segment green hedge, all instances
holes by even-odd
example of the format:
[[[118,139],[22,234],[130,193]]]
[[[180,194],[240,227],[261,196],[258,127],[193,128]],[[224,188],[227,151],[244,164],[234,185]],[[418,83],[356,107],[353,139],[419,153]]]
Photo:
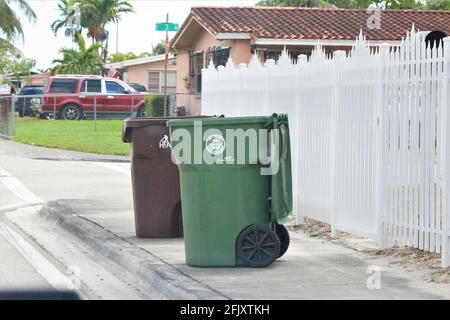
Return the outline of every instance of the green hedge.
[[[164,116],[164,111],[163,107],[164,103],[164,95],[147,95],[149,96],[145,96],[145,104],[146,116],[149,117],[160,117]],[[165,114],[169,115],[169,96],[167,96],[167,113]]]

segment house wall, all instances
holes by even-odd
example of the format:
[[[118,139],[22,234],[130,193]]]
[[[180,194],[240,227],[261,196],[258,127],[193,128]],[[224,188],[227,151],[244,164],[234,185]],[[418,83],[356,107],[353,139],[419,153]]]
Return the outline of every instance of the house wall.
[[[47,81],[47,79],[43,80],[45,79],[37,79],[33,78],[35,79],[31,79],[30,84],[33,85],[45,85]]]
[[[157,61],[149,63],[132,66],[127,67],[127,77],[126,82],[137,83],[144,85],[148,90],[148,71],[164,71],[164,67],[165,61],[163,60],[161,61]],[[169,71],[177,71],[177,66],[169,63],[168,68]]]
[[[46,85],[48,81],[49,76],[33,76],[26,79],[25,78],[25,83],[28,83],[32,85]]]
[[[186,112],[190,112],[190,100],[188,95],[189,91],[188,89],[189,69],[189,51],[181,51],[176,54],[177,74],[177,82],[176,93],[177,91],[176,100],[176,106],[179,107],[183,106],[186,108]]]
[[[203,29],[193,41],[190,48],[183,49],[178,51],[176,56],[177,74],[177,92],[176,103],[177,107],[185,107],[188,114],[193,115],[201,115],[201,98],[192,91],[189,86],[190,72],[190,51],[205,51],[210,47],[217,46],[221,43],[215,39],[208,31]],[[204,67],[209,63],[206,60],[206,53],[204,56]]]
[[[250,40],[235,40],[231,42],[231,47],[230,54],[234,63],[237,64],[243,63],[248,64],[250,61],[252,53],[251,52],[251,47]]]

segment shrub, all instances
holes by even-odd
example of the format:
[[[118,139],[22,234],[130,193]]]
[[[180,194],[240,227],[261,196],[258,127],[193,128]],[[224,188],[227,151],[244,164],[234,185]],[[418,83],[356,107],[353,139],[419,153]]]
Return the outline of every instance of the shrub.
[[[164,116],[164,111],[163,107],[164,103],[164,95],[148,95],[146,96],[145,97],[145,104],[146,116],[149,117],[160,117]],[[167,113],[165,114],[169,115],[169,96],[167,96],[167,103],[166,107]]]

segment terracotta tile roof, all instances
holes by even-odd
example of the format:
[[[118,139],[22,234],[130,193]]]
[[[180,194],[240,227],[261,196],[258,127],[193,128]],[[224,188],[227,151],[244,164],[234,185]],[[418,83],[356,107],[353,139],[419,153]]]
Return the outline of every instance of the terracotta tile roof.
[[[354,40],[362,29],[368,40],[401,40],[411,28],[413,23],[417,30],[424,31],[440,30],[450,36],[450,11],[400,10],[384,10],[380,11],[381,29],[368,29],[367,22],[372,13],[366,10],[354,9],[287,8],[253,7],[193,7],[185,25],[192,15],[205,27],[214,34],[223,33],[250,33],[253,39],[261,38],[272,39],[301,39]]]

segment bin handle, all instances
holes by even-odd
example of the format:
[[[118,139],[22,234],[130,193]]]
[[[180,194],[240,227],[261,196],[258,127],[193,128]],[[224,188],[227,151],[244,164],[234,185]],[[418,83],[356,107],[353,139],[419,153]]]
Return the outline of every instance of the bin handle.
[[[285,143],[287,139],[286,138],[287,131],[285,125],[286,127],[286,123],[284,122],[279,126],[280,134],[280,139],[281,149],[280,158],[285,157],[286,157],[287,149],[288,149],[288,145],[289,144]]]
[[[272,207],[272,198],[271,196],[267,198],[267,209],[269,213],[272,213],[273,212]]]
[[[287,131],[285,122],[284,122],[279,126],[280,134],[281,152],[279,156],[281,160],[282,159],[285,159],[287,156],[288,145],[286,142],[286,135],[288,131]],[[286,185],[282,181],[281,186],[283,189],[282,196],[283,194],[283,203],[287,211],[291,210],[289,203],[290,202],[288,193],[285,189]],[[282,172],[281,176],[283,181],[287,178],[285,176]]]
[[[269,212],[271,213],[271,218],[273,222],[280,223],[285,220],[291,215],[292,205],[292,195],[289,195],[287,183],[287,179],[290,179],[286,175],[287,173],[282,170],[282,172],[278,172],[276,177],[272,177],[272,189],[273,187],[273,179],[277,179],[279,184],[280,190],[280,202],[281,207],[276,209],[282,212],[274,212],[272,205],[272,195],[270,198],[271,203]],[[288,120],[286,115],[282,115],[274,114],[271,120],[266,127],[270,130],[275,129],[279,129],[279,144],[278,148],[279,152],[279,159],[287,159],[288,155],[289,145],[289,136],[287,136],[289,133],[288,124]],[[277,221],[280,217],[281,221]],[[290,167],[288,170],[290,171]]]

